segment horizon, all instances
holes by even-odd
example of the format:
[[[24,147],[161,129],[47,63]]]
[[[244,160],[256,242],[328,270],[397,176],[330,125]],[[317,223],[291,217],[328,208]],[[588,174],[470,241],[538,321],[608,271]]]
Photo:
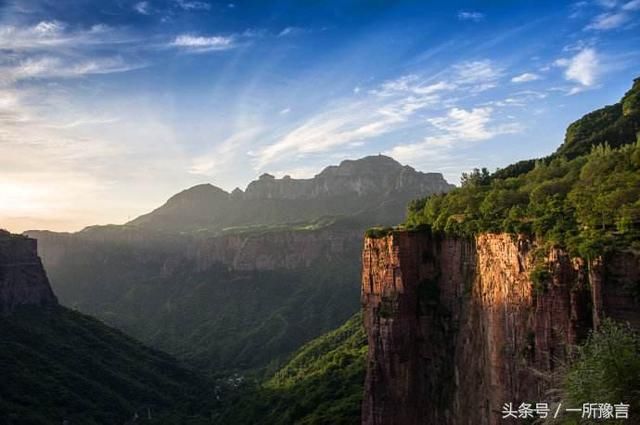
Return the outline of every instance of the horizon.
[[[264,172],[280,177],[311,178],[329,165],[380,153],[422,172],[442,173],[448,183],[459,184],[460,173],[484,166],[492,171],[517,161],[549,155],[562,143],[566,126],[586,113],[619,101],[640,70],[640,0],[601,0],[565,2],[451,2],[446,5],[427,5],[413,0],[393,3],[357,1],[310,4],[189,0],[107,1],[96,4],[30,0],[2,2],[0,13],[0,123],[0,227],[16,233],[36,229],[74,232],[90,225],[124,223],[161,205],[172,195],[198,184],[209,183],[228,191],[245,186]]]

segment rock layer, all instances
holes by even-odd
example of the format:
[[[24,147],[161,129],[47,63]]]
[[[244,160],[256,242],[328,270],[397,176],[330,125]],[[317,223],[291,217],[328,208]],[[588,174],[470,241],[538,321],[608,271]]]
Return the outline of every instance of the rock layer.
[[[466,424],[496,424],[501,422],[501,407],[506,402],[545,401],[545,393],[549,386],[548,378],[565,358],[570,347],[584,339],[591,328],[606,315],[639,326],[640,314],[629,287],[639,281],[640,257],[630,252],[589,262],[572,258],[561,249],[551,249],[542,256],[534,241],[503,234],[484,234],[472,239],[459,239],[431,233],[402,231],[380,238],[365,238],[363,257],[362,298],[369,348],[362,421],[363,425]],[[533,270],[539,271],[536,281],[531,278]]]
[[[26,237],[11,234],[0,230],[0,315],[7,315],[13,312],[20,305],[35,305],[40,306],[57,304],[57,300],[51,289],[49,282],[37,252],[37,241]]]

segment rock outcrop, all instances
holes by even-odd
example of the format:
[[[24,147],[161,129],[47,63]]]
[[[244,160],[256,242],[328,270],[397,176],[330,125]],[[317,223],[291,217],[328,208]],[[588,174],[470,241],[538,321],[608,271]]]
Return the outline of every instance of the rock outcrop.
[[[24,305],[31,305],[44,306],[57,304],[57,300],[50,287],[48,279],[37,253],[37,241],[23,236],[13,235],[0,229],[0,315],[7,315],[11,313],[18,307]]]
[[[640,281],[640,256],[630,252],[590,261],[572,258],[560,248],[542,252],[533,241],[504,234],[485,234],[472,239],[459,239],[431,233],[398,231],[384,237],[365,239],[363,256],[362,299],[369,346],[368,366],[363,405],[363,425],[407,425],[422,424],[489,425],[501,423],[501,408],[506,402],[544,401],[549,385],[548,378],[565,358],[571,346],[583,340],[605,315],[640,327],[640,311],[630,289]]]
[[[453,186],[447,183],[441,173],[422,173],[409,166],[403,166],[392,158],[382,155],[366,157],[358,160],[346,160],[335,166],[330,166],[314,177],[309,179],[294,179],[288,176],[278,179],[269,174],[264,174],[256,181],[251,182],[244,193],[244,199],[308,199],[338,197],[347,195],[354,196],[380,195],[393,191],[408,191],[420,193],[437,193],[449,191]]]
[[[236,188],[231,194],[209,183],[192,187],[173,196],[163,205],[151,212],[132,220],[129,225],[142,229],[174,233],[179,232],[220,232],[229,228],[262,225],[277,225],[315,221],[327,216],[359,217],[363,229],[376,224],[394,224],[404,219],[405,206],[410,200],[436,193],[449,192],[454,186],[446,181],[440,173],[424,173],[403,165],[389,157],[379,155],[353,160],[346,160],[335,166],[328,167],[311,179],[295,179],[288,176],[277,178],[270,174],[264,174],[248,185],[245,191]]]

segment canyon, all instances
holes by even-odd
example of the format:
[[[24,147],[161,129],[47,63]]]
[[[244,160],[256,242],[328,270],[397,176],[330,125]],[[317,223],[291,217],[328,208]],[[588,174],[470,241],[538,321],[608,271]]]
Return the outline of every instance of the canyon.
[[[640,325],[637,290],[640,285],[640,254],[631,250],[589,259],[571,258],[564,250],[557,248],[544,249],[533,238],[503,234],[480,234],[474,238],[461,238],[427,230],[419,231],[396,230],[379,237],[367,237],[364,242],[361,296],[369,348],[362,414],[362,425],[423,424],[490,425],[502,423],[501,409],[505,402],[517,404],[526,401],[553,401],[547,392],[552,386],[554,373],[560,369],[575,345],[583,341],[591,330],[605,317],[628,323],[637,329]]]
[[[266,174],[249,183],[245,190],[237,189],[229,193],[210,184],[197,185],[171,196],[162,206],[123,225],[91,226],[75,233],[28,231],[29,236],[38,239],[42,258],[60,302],[103,320],[148,344],[174,355],[196,367],[209,370],[251,370],[276,366],[304,343],[342,324],[358,311],[359,268],[362,234],[369,226],[394,224],[404,219],[407,203],[416,197],[448,191],[453,188],[439,173],[423,173],[383,155],[376,155],[329,166],[311,179],[279,178]]]

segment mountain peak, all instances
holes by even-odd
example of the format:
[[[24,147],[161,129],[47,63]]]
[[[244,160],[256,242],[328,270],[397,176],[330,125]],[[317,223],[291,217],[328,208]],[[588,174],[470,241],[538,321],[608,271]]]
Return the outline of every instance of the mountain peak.
[[[204,183],[193,186],[178,193],[170,198],[167,202],[171,202],[173,200],[179,200],[197,198],[202,198],[221,197],[228,196],[229,193],[218,187],[209,183]]]
[[[171,197],[163,206],[148,214],[137,218],[130,223],[165,231],[221,230],[228,227],[280,224],[312,220],[327,216],[348,216],[377,210],[394,202],[402,205],[398,213],[391,213],[377,221],[394,222],[402,219],[403,207],[409,200],[435,193],[445,192],[453,188],[440,173],[423,173],[401,164],[392,158],[384,155],[375,155],[353,160],[344,160],[338,165],[330,166],[311,179],[296,179],[289,176],[278,178],[266,172],[248,185],[245,191],[236,188],[231,194],[211,184],[205,184],[194,186]]]

